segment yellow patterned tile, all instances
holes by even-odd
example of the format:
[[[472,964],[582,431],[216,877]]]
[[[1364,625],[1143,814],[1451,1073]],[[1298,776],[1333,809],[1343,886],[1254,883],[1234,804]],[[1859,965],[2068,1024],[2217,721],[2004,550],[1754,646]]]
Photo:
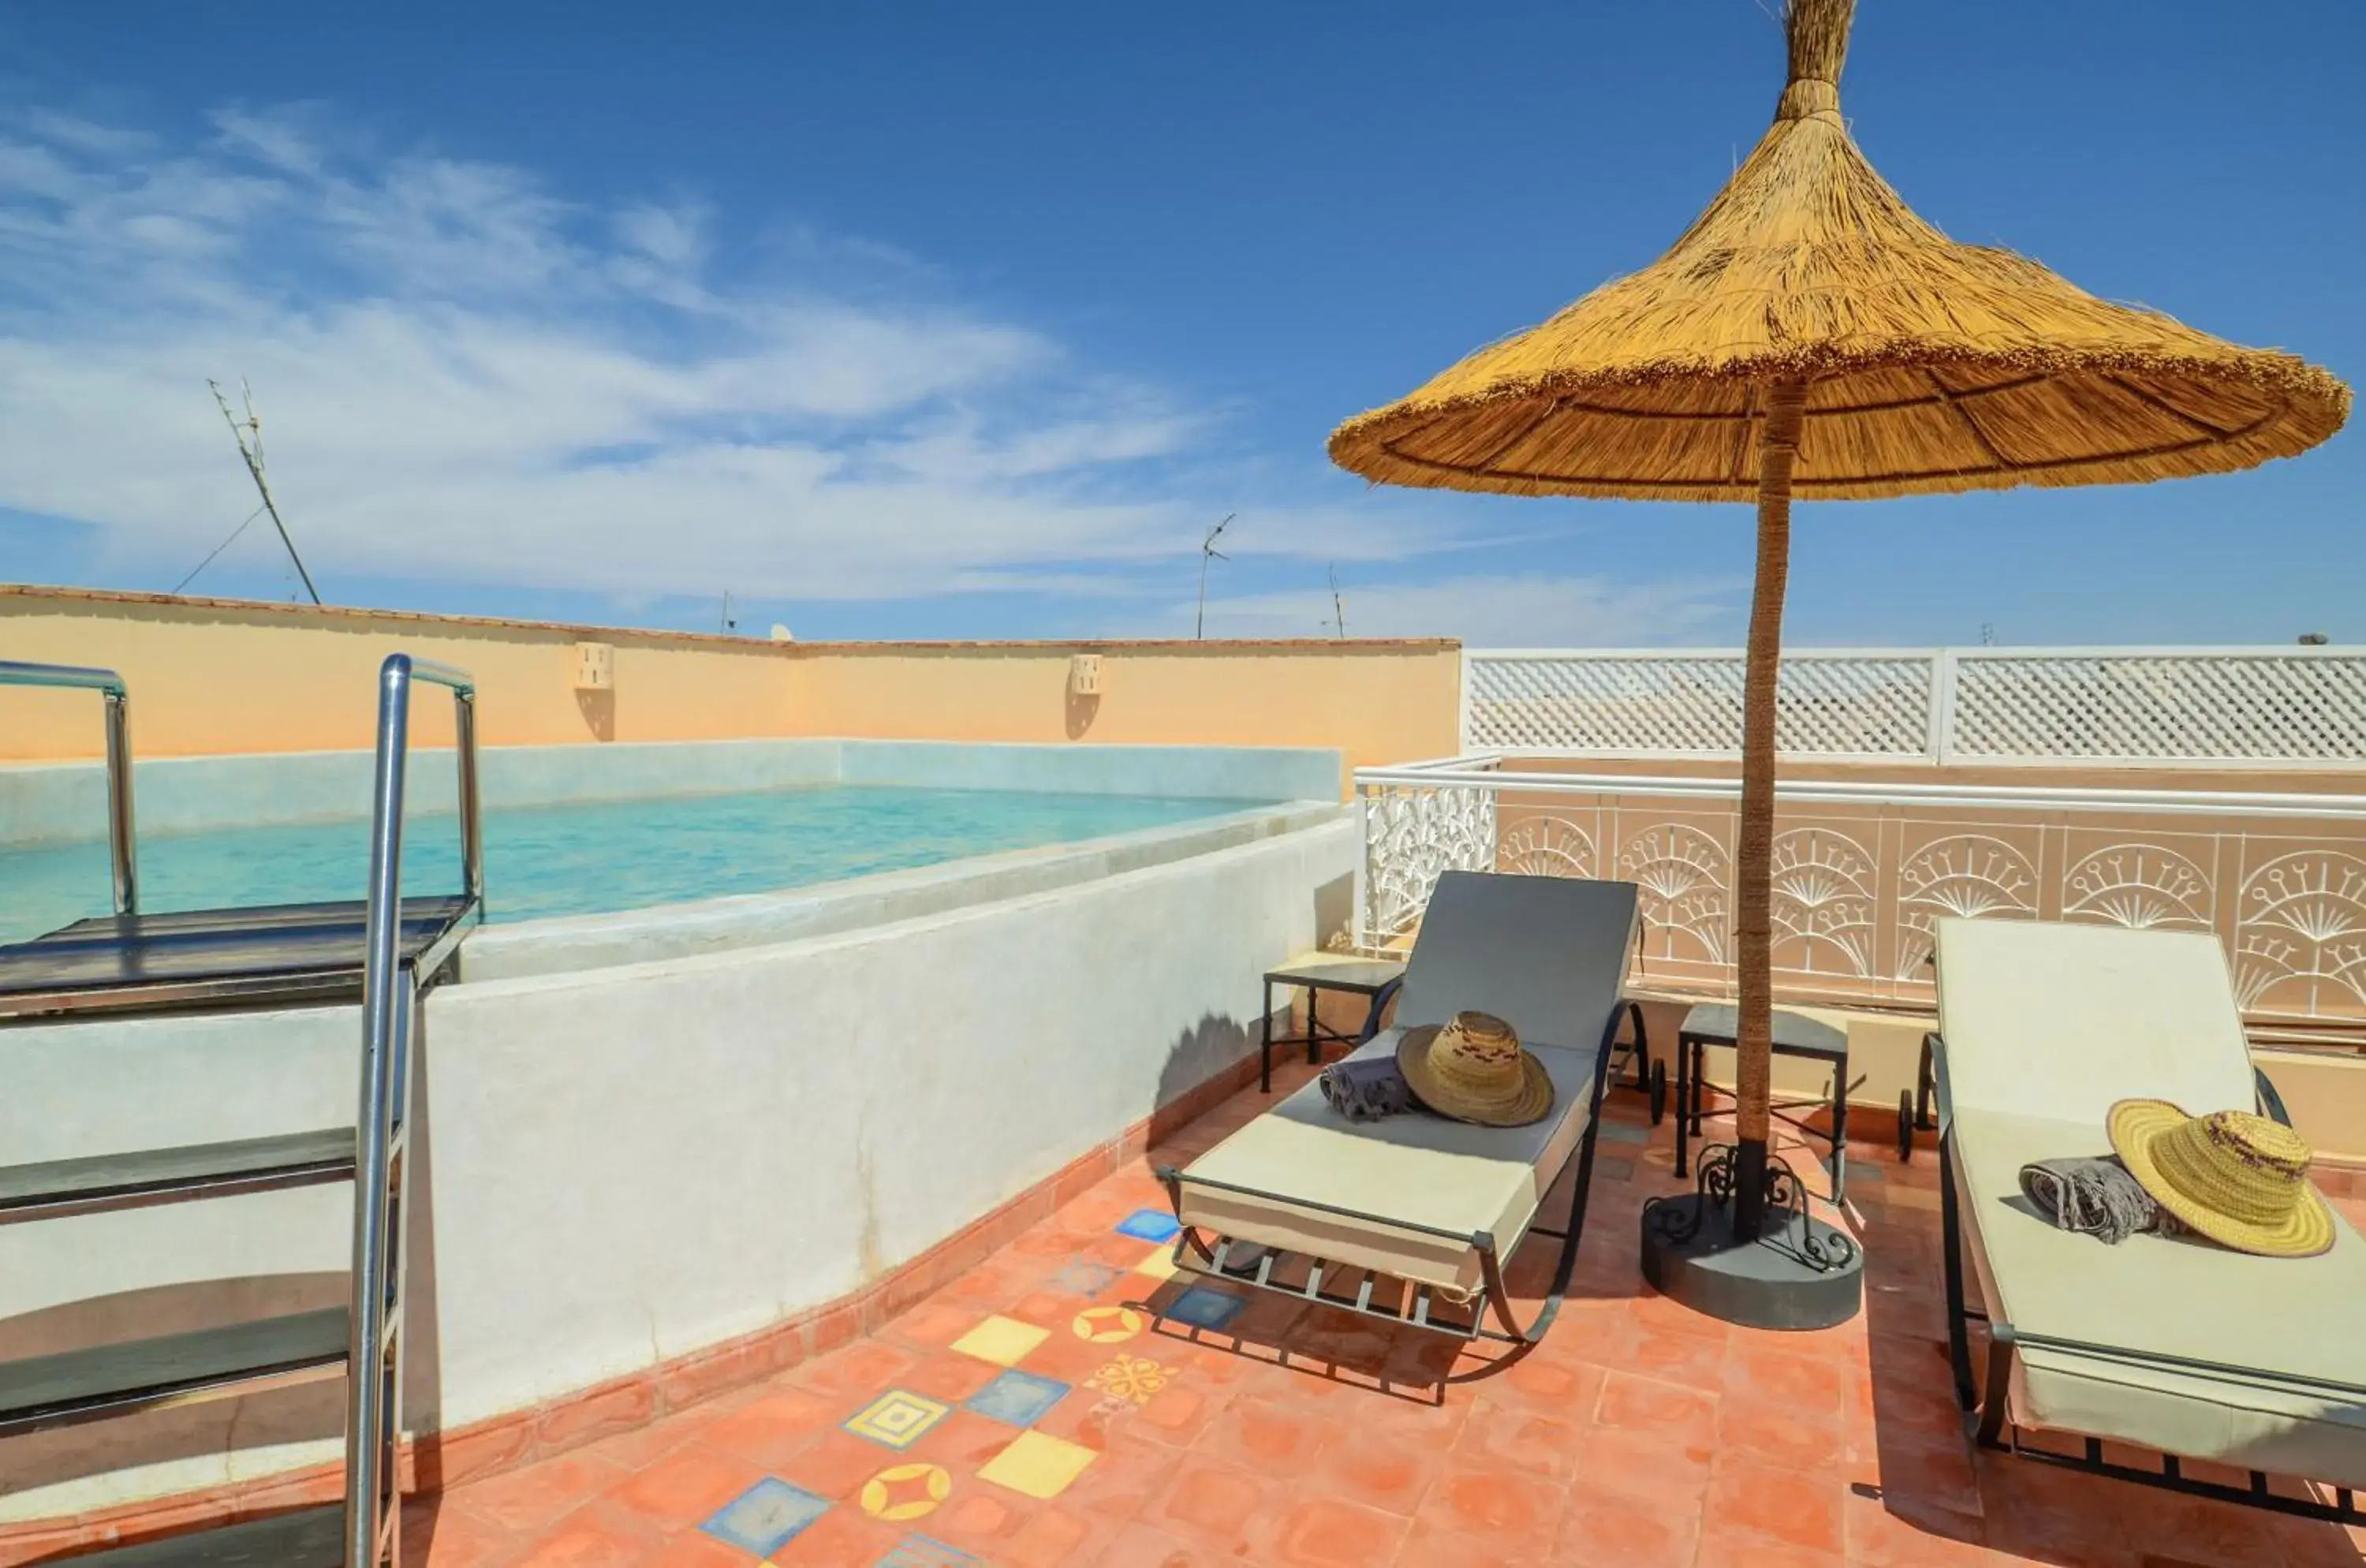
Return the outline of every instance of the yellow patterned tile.
[[[1155,1280],[1164,1280],[1174,1277],[1177,1271],[1171,1247],[1156,1247],[1133,1268],[1132,1272]]]
[[[866,1483],[860,1495],[860,1506],[871,1516],[890,1522],[901,1522],[921,1517],[931,1512],[949,1496],[952,1482],[947,1470],[928,1463],[911,1463],[884,1469]]]
[[[1091,1450],[1031,1429],[1022,1434],[977,1472],[978,1478],[1042,1501],[1058,1496],[1098,1456]]]
[[[845,1430],[897,1450],[907,1448],[949,1414],[949,1405],[901,1390],[891,1390],[843,1424]]]
[[[1077,1337],[1097,1344],[1113,1344],[1131,1339],[1141,1333],[1148,1321],[1141,1313],[1125,1307],[1096,1307],[1080,1312],[1073,1320],[1072,1330]]]
[[[1086,1386],[1132,1404],[1145,1404],[1152,1395],[1166,1387],[1176,1375],[1174,1371],[1148,1359],[1119,1354],[1086,1381]]]
[[[1047,1329],[997,1314],[986,1318],[952,1345],[952,1349],[1003,1367],[1013,1367],[1050,1337]]]

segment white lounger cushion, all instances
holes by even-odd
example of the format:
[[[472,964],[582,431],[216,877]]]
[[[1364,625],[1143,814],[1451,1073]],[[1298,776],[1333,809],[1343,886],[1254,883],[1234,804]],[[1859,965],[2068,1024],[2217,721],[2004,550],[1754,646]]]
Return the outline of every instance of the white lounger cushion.
[[[2220,945],[2209,935],[1952,919],[1937,925],[1941,1013],[1964,1236],[1986,1311],[2021,1334],[2118,1348],[2127,1356],[2022,1346],[2007,1400],[2016,1424],[2123,1441],[2243,1468],[2366,1487],[2366,1396],[2292,1382],[2296,1378],[2366,1386],[2366,1244],[2338,1214],[2334,1249],[2307,1260],[2252,1258],[2201,1243],[2139,1235],[2116,1247],[2053,1227],[2021,1195],[2017,1172],[2032,1160],[2109,1153],[2103,1118],[2112,1101],[2135,1095],[2172,1099],[2191,1112],[2253,1108],[2252,1069]],[[2236,1375],[2169,1369],[2143,1357],[2174,1357],[2246,1370]]]
[[[1548,1118],[1525,1127],[1494,1130],[1414,1111],[1367,1122],[1351,1122],[1331,1109],[1315,1082],[1308,1083],[1192,1163],[1183,1180],[1178,1216],[1186,1225],[1443,1289],[1459,1301],[1480,1288],[1482,1273],[1470,1236],[1487,1232],[1506,1258],[1526,1232],[1545,1192],[1585,1130],[1596,1053],[1541,1045],[1530,1047],[1554,1082],[1555,1104]],[[1453,1233],[1457,1240],[1308,1209],[1306,1203],[1332,1206]],[[1352,1054],[1355,1060],[1394,1053],[1400,1032],[1391,1028]],[[1255,1195],[1200,1186],[1201,1179],[1251,1190]]]
[[[2039,1159],[2108,1153],[2108,1142],[2097,1124],[2025,1118],[1957,1107],[1953,1124],[1964,1227],[1988,1313],[2019,1333],[2124,1348],[2133,1356],[2117,1357],[2022,1345],[2009,1392],[2009,1411],[2020,1425],[2112,1438],[2246,1469],[2366,1487],[2366,1396],[2284,1381],[2293,1377],[2366,1386],[2366,1243],[2343,1222],[2331,1252],[2308,1259],[2249,1258],[2203,1243],[2137,1235],[2116,1247],[2056,1228],[2037,1215],[2017,1185],[2021,1166]],[[2247,1369],[2242,1376],[2169,1369],[2139,1357],[2172,1357]]]

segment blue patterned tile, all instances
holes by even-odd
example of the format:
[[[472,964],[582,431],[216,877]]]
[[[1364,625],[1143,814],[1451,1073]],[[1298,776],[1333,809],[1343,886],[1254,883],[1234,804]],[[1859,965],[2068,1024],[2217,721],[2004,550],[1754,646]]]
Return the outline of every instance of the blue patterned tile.
[[[1169,1241],[1181,1228],[1173,1215],[1163,1210],[1145,1208],[1137,1211],[1115,1227],[1120,1234],[1155,1243]]]
[[[1071,1390],[1068,1383],[1014,1369],[1006,1371],[963,1403],[967,1410],[1009,1425],[1022,1427],[1031,1426]]]
[[[1047,1282],[1050,1289],[1065,1293],[1086,1296],[1096,1296],[1123,1276],[1122,1270],[1080,1256],[1072,1259],[1051,1276]]]
[[[767,1477],[725,1506],[701,1527],[705,1533],[762,1557],[769,1557],[813,1524],[832,1506],[829,1501],[775,1478]]]
[[[959,1568],[965,1564],[983,1565],[983,1560],[925,1536],[912,1534],[874,1564],[874,1568]]]
[[[1648,1144],[1651,1136],[1648,1127],[1628,1124],[1605,1119],[1600,1124],[1600,1132],[1603,1136],[1620,1142],[1631,1144]]]
[[[1214,1330],[1226,1326],[1247,1304],[1244,1298],[1221,1291],[1196,1286],[1186,1291],[1165,1309],[1163,1315],[1198,1327]]]

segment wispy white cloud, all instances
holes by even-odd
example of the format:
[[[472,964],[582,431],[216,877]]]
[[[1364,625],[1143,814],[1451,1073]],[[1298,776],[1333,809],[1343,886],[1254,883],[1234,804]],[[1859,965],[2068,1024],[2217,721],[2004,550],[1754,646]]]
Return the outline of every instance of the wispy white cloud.
[[[884,252],[879,270],[908,287],[902,301],[832,291],[795,268],[798,253],[864,254],[864,243],[788,229],[760,266],[727,266],[716,213],[681,195],[598,204],[553,191],[528,171],[498,164],[372,149],[318,108],[224,109],[207,136],[181,142],[61,116],[18,115],[0,126],[0,505],[96,525],[116,561],[178,571],[252,505],[204,381],[248,377],[257,390],[276,489],[319,576],[434,578],[631,595],[715,591],[789,597],[903,596],[1009,584],[1058,592],[1191,549],[1199,523],[1233,503],[1214,458],[1217,420],[1152,388],[1109,377],[1031,327],[922,295],[923,268]],[[1349,561],[1402,558],[1451,541],[1387,508],[1268,510],[1243,550]]]
[[[1355,637],[1451,636],[1477,648],[1637,646],[1731,640],[1745,583],[1713,580],[1626,583],[1583,575],[1469,575],[1425,581],[1367,583],[1343,580],[1339,596],[1347,635]],[[1334,602],[1327,587],[1309,591],[1211,599],[1207,608],[1208,631],[1225,637],[1307,637],[1335,630]],[[1172,607],[1166,619],[1177,627],[1189,623],[1192,605]]]

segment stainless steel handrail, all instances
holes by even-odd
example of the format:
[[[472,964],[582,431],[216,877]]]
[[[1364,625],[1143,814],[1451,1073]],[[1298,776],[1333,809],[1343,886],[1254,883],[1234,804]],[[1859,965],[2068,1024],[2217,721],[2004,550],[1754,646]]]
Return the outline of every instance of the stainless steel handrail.
[[[420,978],[400,958],[400,861],[411,691],[414,679],[446,686],[455,695],[464,880],[472,903],[481,903],[482,884],[473,679],[463,671],[397,653],[381,665],[369,880],[366,914],[365,990],[352,1257],[346,1454],[345,1561],[349,1568],[377,1568],[400,1560],[400,1517],[395,1461],[401,1415],[401,1316],[405,1296],[404,1209],[410,1162],[411,1050]]]
[[[0,685],[96,690],[104,696],[107,771],[109,831],[115,911],[119,915],[136,914],[138,906],[132,774],[128,715],[128,690],[122,677],[111,670],[0,660]]]

